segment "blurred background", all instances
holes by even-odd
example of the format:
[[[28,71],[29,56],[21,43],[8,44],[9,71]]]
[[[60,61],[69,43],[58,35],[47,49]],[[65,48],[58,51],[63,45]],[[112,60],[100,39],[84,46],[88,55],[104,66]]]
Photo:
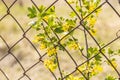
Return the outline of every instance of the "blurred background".
[[[20,27],[18,26],[21,26],[24,30],[25,32],[30,26],[27,24],[33,20],[27,17],[28,12],[27,8],[32,6],[34,4],[30,1],[32,0],[17,0],[14,5],[10,8],[10,13],[14,16],[12,17],[9,15],[5,16],[2,20],[2,17],[6,14],[7,10],[7,9],[4,3],[2,2],[4,1],[8,7],[12,5],[10,4],[13,4],[14,0],[0,0],[0,34],[4,39],[10,47],[12,46],[19,40],[23,37],[23,33]],[[120,32],[118,32],[120,29],[120,18],[113,10],[108,4],[106,4],[102,6],[102,10],[95,25],[97,32],[95,37],[98,42],[106,44],[116,38],[116,32],[117,34],[117,31],[120,36]],[[12,55],[7,55],[5,58],[4,56],[7,54],[8,54],[8,49],[1,37],[0,40],[0,69],[4,71],[7,76],[8,76],[9,80],[16,80],[22,76],[24,71],[22,69],[15,59]],[[17,58],[21,63],[25,69],[26,70],[29,68],[39,60],[39,56],[35,49],[33,47],[29,42],[28,40],[24,39],[18,43],[18,44],[13,47],[11,51]],[[54,79],[49,71],[44,67],[43,63],[39,63],[26,73],[32,80],[52,80]],[[74,70],[75,66],[70,59],[67,54],[63,54],[65,53],[61,51],[60,54],[59,53],[62,69],[64,69],[68,73]],[[68,13],[69,14],[72,10],[69,7],[65,2],[64,0],[60,0],[55,4],[56,8],[56,12],[58,16],[69,17]],[[92,78],[92,80],[104,80],[104,75],[106,75],[112,72],[116,76],[117,76],[116,72],[112,69],[109,67],[105,65],[104,68],[104,72]],[[51,5],[50,4],[54,2],[56,0],[33,0],[37,6],[44,5],[47,7]],[[33,40],[36,33],[37,33],[34,29],[30,29],[26,34],[27,38],[31,41]],[[120,15],[120,5],[118,2],[118,0],[108,0],[117,11]],[[115,49],[113,50],[120,49],[120,39],[108,46],[109,47]],[[74,54],[79,52],[71,51],[72,56],[73,56],[78,63],[82,63],[83,62],[81,58],[78,54]],[[76,35],[78,36],[80,40],[82,40],[84,36],[83,35],[80,31],[75,31],[79,34]],[[120,72],[120,56],[116,56],[118,65],[118,69]],[[39,50],[39,45],[35,44],[34,45],[42,56],[45,53]],[[0,72],[0,80],[7,80],[1,71]],[[90,37],[89,39],[89,44],[97,46],[96,45],[92,39]],[[26,77],[24,77],[20,80],[30,80]],[[57,71],[54,73],[58,76],[59,76],[58,71]],[[16,19],[20,25],[17,24],[15,20]],[[104,2],[104,0],[101,1]],[[4,59],[2,59],[3,57],[4,57]],[[14,17],[15,19],[12,18]]]

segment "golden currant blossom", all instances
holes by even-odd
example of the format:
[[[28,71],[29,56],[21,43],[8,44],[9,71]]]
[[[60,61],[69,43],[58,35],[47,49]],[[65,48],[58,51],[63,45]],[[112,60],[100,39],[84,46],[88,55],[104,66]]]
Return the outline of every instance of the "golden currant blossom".
[[[57,52],[56,48],[52,47],[53,48],[48,48],[47,51],[48,56],[51,56],[56,54]]]

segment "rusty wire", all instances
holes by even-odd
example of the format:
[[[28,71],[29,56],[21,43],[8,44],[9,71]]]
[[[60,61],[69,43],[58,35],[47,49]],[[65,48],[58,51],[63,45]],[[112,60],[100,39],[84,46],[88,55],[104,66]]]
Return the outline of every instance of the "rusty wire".
[[[119,18],[120,18],[120,15],[118,11],[114,8],[109,1],[110,0],[106,0],[98,6],[98,7],[85,17],[83,18],[82,19],[79,15],[74,9],[71,5],[71,4],[68,3],[67,0],[64,0],[68,5],[71,9],[76,15],[80,21],[80,23],[72,30],[67,34],[61,38],[59,38],[59,37],[56,33],[55,34],[53,30],[53,32],[59,41],[58,40],[58,45],[54,45],[56,46],[61,45],[65,51],[69,56],[73,62],[75,66],[76,66],[72,72],[65,76],[62,75],[61,67],[60,66],[58,56],[57,54],[56,56],[58,64],[59,73],[60,73],[62,80],[63,80],[68,76],[72,74],[77,71],[79,71],[79,73],[86,79],[84,80],[89,80],[89,77],[86,76],[77,68],[88,62],[94,58],[98,55],[100,54],[104,56],[104,57],[111,65],[115,71],[118,75],[118,79],[120,80],[120,71],[117,70],[119,69],[116,69],[109,59],[102,51],[103,49],[119,39],[120,37],[120,35],[118,34],[120,31],[119,29],[117,33],[116,34],[116,38],[112,40],[106,44],[105,44],[102,48],[99,43],[95,38],[86,28],[83,24],[82,22],[89,16],[93,13],[99,8],[106,4],[110,6]],[[25,31],[19,22],[13,14],[11,14],[11,10],[12,6],[19,0],[14,0],[14,2],[9,6],[8,7],[4,0],[1,0],[4,5],[5,5],[7,9],[6,14],[4,14],[4,17],[3,15],[1,19],[0,17],[0,21],[2,21],[5,17],[9,15],[10,16],[11,16],[16,23],[17,23],[21,30],[23,34],[22,37],[11,46],[9,46],[8,42],[7,44],[7,40],[4,39],[4,36],[0,35],[0,39],[5,43],[7,48],[8,48],[7,54],[3,56],[0,60],[1,61],[6,57],[9,55],[12,55],[15,59],[19,65],[22,69],[23,71],[23,75],[19,77],[20,78],[15,80],[20,80],[24,77],[26,77],[30,80],[32,80],[28,74],[27,76],[27,71],[28,73],[31,69],[35,68],[33,67],[35,66],[41,62],[43,63],[44,61],[43,62],[43,57],[47,56],[46,55],[46,53],[42,55],[40,53],[36,48],[34,45],[26,35],[30,30],[31,30],[32,26],[30,27],[26,30]],[[87,60],[80,64],[78,64],[68,50],[61,44],[60,43],[60,41],[70,34],[72,32],[76,30],[77,29],[81,29],[80,27],[84,28],[82,30],[84,33],[86,44],[86,49],[88,49],[88,42],[87,44],[88,39],[87,39],[86,35],[90,35],[91,37],[99,48],[99,53],[90,58],[87,58]],[[33,48],[37,53],[39,56],[39,60],[34,64],[26,70],[25,69],[17,57],[13,54],[11,50],[21,41],[23,41],[21,40],[25,39],[31,44]],[[8,78],[7,73],[5,73],[0,67],[0,72],[4,75],[7,80],[12,80]],[[32,3],[38,10],[39,12],[39,9],[35,2],[35,0],[30,0]],[[57,0],[53,2],[46,10],[46,11],[52,6],[56,4],[59,0]],[[50,72],[53,76],[55,80],[57,80],[58,79],[55,74],[55,73],[49,70]],[[50,35],[46,33],[46,34],[49,38],[50,40],[52,39],[48,36]],[[46,24],[48,23],[44,20],[44,21]],[[83,54],[83,55],[85,58],[87,57]],[[43,27],[44,29],[44,25],[43,23]],[[74,37],[73,38],[74,40]]]

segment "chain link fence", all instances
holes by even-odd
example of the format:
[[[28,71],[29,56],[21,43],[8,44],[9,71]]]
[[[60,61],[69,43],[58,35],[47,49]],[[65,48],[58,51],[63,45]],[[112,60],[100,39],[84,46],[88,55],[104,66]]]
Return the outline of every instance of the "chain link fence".
[[[11,11],[15,4],[19,4],[16,2],[20,2],[18,3],[22,6],[25,4],[22,1],[18,0],[14,0],[10,6],[7,5],[5,0],[1,0],[1,2],[6,8],[7,9],[5,14],[0,18],[0,22],[1,22],[8,16],[10,16],[12,19],[18,26],[22,32],[20,33],[23,33],[19,35],[21,35],[21,38],[15,42],[12,46],[8,44],[7,40],[3,37],[6,37],[0,34],[0,40],[2,40],[2,44],[3,42],[6,46],[6,49],[4,50],[7,50],[5,55],[1,57],[0,58],[0,63],[4,61],[5,62],[9,61],[11,59],[9,58],[8,57],[6,61],[6,57],[12,56],[15,60],[15,62],[12,62],[18,64],[19,67],[21,68],[20,71],[23,71],[17,77],[15,80],[33,80],[29,74],[27,73],[31,72],[33,74],[37,75],[39,74],[35,72],[34,69],[36,65],[41,66],[42,66],[44,61],[44,57],[46,57],[46,53],[44,53],[44,54],[40,52],[29,38],[30,37],[26,36],[31,34],[28,34],[32,28],[33,27],[29,27],[29,28],[25,30],[19,21],[11,12]],[[91,60],[96,56],[100,54],[111,64],[115,72],[118,76],[118,80],[120,80],[120,69],[115,67],[114,66],[109,59],[102,51],[102,50],[110,45],[120,39],[120,35],[119,34],[120,30],[119,29],[116,33],[116,38],[115,38],[103,46],[100,45],[98,40],[86,29],[82,23],[85,19],[93,13],[99,8],[105,5],[109,6],[114,11],[118,18],[120,18],[120,14],[109,1],[109,0],[102,1],[102,3],[93,11],[84,18],[82,20],[80,17],[72,6],[73,5],[69,4],[66,0],[63,1],[68,5],[70,9],[74,11],[74,12],[77,16],[80,21],[80,24],[77,26],[71,31],[63,37],[61,39],[57,38],[59,39],[59,42],[71,33],[72,32],[80,28],[80,26],[84,29],[87,34],[85,35],[86,39],[85,41],[87,41],[87,39],[86,35],[90,35],[90,36],[93,40],[95,44],[99,47],[99,53],[79,64],[78,63],[74,58],[72,54],[66,49],[65,50],[65,51],[68,55],[69,56],[71,61],[73,61],[75,67],[73,69],[75,70],[73,70],[66,75],[67,76],[62,76],[62,71],[59,69],[58,71],[61,75],[62,80],[65,80],[66,77],[72,74],[77,71],[86,79],[84,80],[88,80],[88,78],[77,68],[83,65]],[[16,55],[13,50],[17,44],[18,45],[21,41],[25,40],[30,44],[32,49],[34,49],[34,51],[30,53],[33,53],[39,56],[39,57],[36,58],[36,62],[34,64],[31,62],[29,62],[33,64],[26,68],[24,67],[26,64],[25,62],[24,66],[21,62],[22,59],[16,56]],[[11,79],[6,71],[1,66],[0,69],[0,74],[1,72],[5,80],[14,80],[12,79]],[[51,74],[52,80],[57,80],[58,78],[57,74],[59,73],[56,73],[49,71],[47,72]],[[33,5],[39,10],[38,7],[37,3],[36,5],[36,0],[29,0],[32,4]],[[54,1],[53,1],[49,7],[48,6],[47,10],[52,6],[58,3],[60,1],[58,0]],[[47,75],[47,74],[44,74],[41,76],[46,77]],[[43,80],[40,76],[38,80]],[[13,77],[18,74],[16,73],[17,74],[11,75]],[[24,51],[26,51],[26,47],[24,47]],[[39,67],[36,69],[39,71]],[[61,64],[57,65],[60,67]],[[42,74],[42,71],[40,71],[41,75]],[[86,44],[86,46],[88,45],[89,47],[89,44]],[[67,65],[70,66],[71,66],[71,64]],[[56,37],[58,37],[57,35],[56,35],[55,33]],[[0,65],[3,66],[4,68],[4,65]],[[14,73],[14,70],[10,70],[13,71]],[[19,46],[22,47],[24,46]],[[18,53],[21,54],[23,53]],[[31,55],[33,54],[28,54]],[[26,13],[25,15],[27,15]],[[0,26],[1,28],[1,24]],[[12,36],[11,38],[13,38]],[[59,44],[61,43],[57,43]],[[13,65],[12,63],[11,65]],[[33,68],[33,72],[32,70]],[[19,70],[17,71],[19,72]],[[100,78],[99,80],[101,80]],[[118,2],[119,4],[119,1]]]

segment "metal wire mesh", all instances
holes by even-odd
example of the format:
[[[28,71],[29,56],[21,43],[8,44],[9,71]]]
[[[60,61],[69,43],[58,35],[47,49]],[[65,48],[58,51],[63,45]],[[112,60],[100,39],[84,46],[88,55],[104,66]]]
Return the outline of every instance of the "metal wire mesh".
[[[14,15],[11,12],[12,6],[14,6],[14,4],[18,1],[20,0],[14,0],[14,1],[9,7],[4,0],[1,0],[1,1],[7,9],[6,14],[0,18],[0,21],[3,21],[6,16],[10,16],[18,25],[22,32],[22,37],[11,46],[6,42],[8,41],[4,39],[4,36],[0,35],[0,39],[4,42],[7,48],[7,50],[8,50],[6,55],[4,55],[1,59],[0,57],[0,62],[4,60],[6,57],[10,55],[14,57],[14,58],[22,69],[23,71],[23,73],[21,77],[20,75],[18,79],[15,80],[23,80],[21,79],[25,77],[29,80],[32,80],[28,74],[26,73],[28,72],[32,69],[37,65],[40,63],[43,63],[44,62],[43,59],[46,55],[46,53],[42,55],[36,48],[30,39],[26,36],[31,29],[31,27],[30,27],[26,30],[25,31],[22,25],[21,27],[21,25]],[[114,8],[109,1],[109,0],[102,1],[104,2],[102,3],[94,10],[84,18],[83,19],[81,18],[80,17],[72,6],[65,0],[64,0],[66,4],[67,3],[69,7],[70,8],[75,12],[80,21],[79,25],[77,26],[71,31],[63,37],[60,39],[58,35],[54,33],[59,40],[58,43],[58,44],[62,45],[59,42],[67,36],[72,32],[79,28],[81,25],[85,31],[91,37],[99,48],[99,52],[101,52],[97,54],[83,62],[84,63],[78,64],[76,61],[67,49],[63,47],[65,50],[65,51],[69,56],[73,62],[74,62],[75,66],[74,70],[69,73],[68,75],[64,76],[63,77],[62,72],[60,68],[60,63],[58,66],[60,75],[61,75],[62,80],[63,80],[68,76],[72,74],[74,74],[75,71],[79,71],[80,75],[81,73],[85,79],[85,80],[89,80],[88,79],[78,68],[80,66],[81,66],[94,58],[96,58],[94,57],[100,54],[111,64],[115,71],[118,75],[118,79],[120,80],[120,71],[117,70],[119,69],[116,69],[109,59],[102,51],[102,50],[111,44],[116,41],[120,38],[120,35],[118,33],[119,33],[119,29],[118,32],[116,32],[116,38],[112,40],[106,44],[104,45],[106,46],[101,47],[99,43],[95,38],[85,27],[82,23],[82,21],[83,21],[89,16],[93,13],[100,7],[101,7],[106,4],[111,7],[111,8],[116,14],[120,19],[120,15],[118,11]],[[24,68],[24,65],[22,65],[18,58],[13,54],[11,50],[18,44],[20,43],[18,42],[20,42],[24,39],[25,39],[31,44],[33,48],[37,53],[39,56],[39,57],[38,61],[27,69]],[[7,75],[7,73],[3,72],[5,71],[0,68],[0,71],[4,76],[7,80],[11,80]],[[39,11],[38,7],[35,2],[35,0],[30,0],[32,3],[38,10]],[[57,0],[53,2],[46,10],[47,10],[52,6],[56,4],[59,0]],[[56,74],[50,71],[53,76],[55,80],[57,80],[57,78]],[[56,56],[58,60],[59,60],[58,57],[59,56]],[[87,42],[87,38],[86,36],[86,40]],[[87,43],[86,46],[88,45]],[[43,79],[38,79],[41,80]]]

